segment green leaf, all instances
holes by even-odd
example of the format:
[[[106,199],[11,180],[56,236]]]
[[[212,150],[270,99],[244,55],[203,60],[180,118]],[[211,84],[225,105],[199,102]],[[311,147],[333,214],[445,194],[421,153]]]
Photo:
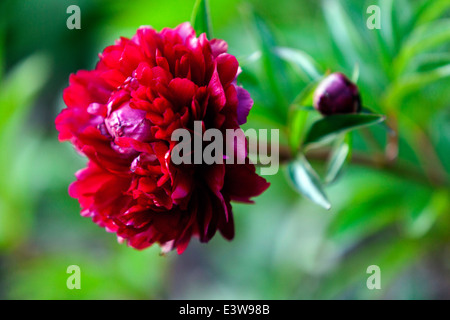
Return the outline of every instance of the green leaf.
[[[265,82],[266,80],[272,92],[273,103],[277,108],[277,112],[283,113],[282,117],[286,119],[289,103],[287,97],[290,90],[290,83],[283,60],[279,56],[275,54],[276,42],[274,35],[267,24],[263,19],[263,18],[253,11],[252,14],[254,25],[259,39],[259,43],[261,50],[263,67],[265,75]]]
[[[0,144],[2,148],[0,155],[0,202],[0,250],[22,244],[29,232],[33,215],[32,216],[31,200],[35,194],[30,191],[30,175],[35,169],[36,161],[35,157],[38,145],[36,135],[30,135],[24,123],[28,108],[39,91],[45,83],[49,75],[48,61],[44,55],[36,54],[21,62],[10,71],[0,84]],[[27,138],[22,141],[23,134]],[[21,230],[20,235],[15,231]]]
[[[310,111],[315,111],[314,107],[310,106],[313,104],[313,95],[316,88],[320,80],[312,82],[306,86],[294,100],[291,106],[290,113],[288,119],[289,137],[289,146],[294,154],[297,152],[304,137],[305,133],[305,129],[308,117]]]
[[[352,66],[357,61],[361,63],[361,57],[365,57],[371,52],[367,50],[367,44],[363,40],[357,28],[341,4],[341,1],[331,0],[323,0],[322,5],[327,23],[334,40],[338,47],[344,59],[348,66]]]
[[[248,55],[241,57],[238,58],[239,64],[240,67],[244,67],[247,65],[249,65],[261,59],[262,55],[261,51],[258,50]]]
[[[445,108],[434,114],[433,118],[430,125],[430,136],[433,142],[437,155],[447,172],[447,180],[450,180],[450,153],[447,151],[450,150],[450,108]]]
[[[425,72],[419,72],[408,75],[401,78],[396,82],[392,84],[392,85],[387,96],[387,101],[390,101],[394,106],[400,103],[405,96],[411,93],[424,88],[425,86],[434,82],[445,78],[450,77],[450,64]]]
[[[288,175],[290,179],[293,183],[295,189],[309,199],[319,205],[328,210],[332,207],[323,189],[322,185],[318,176],[305,157],[302,155],[296,160],[295,160],[288,165]]]
[[[212,30],[212,25],[210,15],[209,0],[197,0],[194,7],[191,18],[191,23],[195,30],[198,35],[205,32],[208,39],[212,39],[213,35]]]
[[[384,42],[390,51],[391,53],[394,49],[395,43],[394,39],[393,20],[393,10],[394,0],[379,0],[379,4],[381,11],[380,13],[381,17],[381,28],[379,31]]]
[[[450,64],[450,53],[444,52],[436,52],[434,53],[423,54],[413,59],[411,65],[411,69],[417,72],[426,72],[445,65]]]
[[[291,108],[309,108],[313,105],[313,101],[314,93],[318,85],[323,78],[322,76],[321,78],[311,82],[296,96],[291,105]],[[311,109],[315,110],[314,108]]]
[[[334,215],[327,231],[328,237],[337,241],[348,242],[355,242],[362,238],[373,234],[400,219],[401,201],[402,200],[400,191],[389,188],[385,191],[374,192],[375,188],[368,186],[368,190],[362,190],[360,195],[356,190],[351,196],[353,197],[351,202],[347,202],[346,206]]]
[[[0,22],[0,82],[2,78],[4,71],[4,66],[5,46],[5,35],[4,37],[5,31],[3,30],[7,29],[3,26],[5,23]]]
[[[417,17],[416,26],[427,22],[432,21],[442,16],[446,11],[450,10],[450,2],[447,0],[437,0],[429,1],[431,0],[426,0],[418,9],[415,15]]]
[[[373,114],[342,114],[327,116],[315,122],[308,132],[303,145],[305,146],[327,140],[341,133],[380,123],[385,120],[385,116]]]
[[[284,60],[289,62],[294,65],[297,66],[302,76],[308,80],[316,80],[321,77],[321,73],[318,71],[320,68],[317,62],[309,55],[303,51],[297,49],[285,47],[275,47],[275,52],[278,56]]]
[[[346,133],[342,138],[338,140],[335,146],[332,151],[330,159],[327,166],[327,172],[325,178],[325,183],[329,184],[330,183],[334,182],[342,170],[344,166],[348,161],[351,157],[352,143],[352,138],[351,133]]]
[[[447,44],[450,40],[450,19],[446,19],[444,20],[439,20],[422,26],[414,30],[414,31],[403,46],[398,56],[394,62],[394,68],[396,75],[400,75],[410,63],[412,59],[416,57],[419,54],[436,47]]]
[[[276,113],[276,110],[267,107],[267,106],[259,104],[260,103],[255,103],[252,108],[250,112],[249,121],[261,121],[261,122],[274,127],[275,128],[279,128],[284,126],[284,122],[281,118],[280,120],[279,114]]]
[[[296,109],[291,112],[291,115],[288,120],[289,122],[289,146],[294,155],[298,149],[303,138],[305,133],[304,133],[309,111],[302,109]]]
[[[0,133],[6,128],[6,124],[10,122],[11,117],[23,113],[25,108],[28,107],[34,97],[39,91],[45,83],[49,74],[49,63],[47,58],[40,54],[35,54],[22,62],[11,71],[8,74],[3,80],[1,84],[0,99]],[[25,82],[27,85],[23,85]]]
[[[444,214],[448,211],[449,203],[449,194],[447,190],[439,190],[434,192],[430,199],[425,206],[419,208],[419,210],[411,210],[409,214],[408,219],[406,222],[406,231],[408,235],[412,237],[417,238],[424,236],[432,227],[435,223],[437,219],[440,215]]]
[[[355,65],[353,69],[351,80],[352,82],[356,84],[358,82],[360,74],[360,70],[359,63],[355,63]]]

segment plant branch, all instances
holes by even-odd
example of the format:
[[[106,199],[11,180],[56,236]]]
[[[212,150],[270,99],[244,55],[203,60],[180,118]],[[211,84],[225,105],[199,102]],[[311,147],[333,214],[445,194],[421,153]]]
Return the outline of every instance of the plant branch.
[[[369,156],[361,153],[353,152],[351,163],[357,165],[385,171],[396,176],[406,180],[412,180],[422,184],[436,186],[444,186],[448,184],[446,177],[437,172],[427,172],[427,174],[422,173],[414,166],[407,163],[397,161],[393,162],[383,157],[373,156]],[[311,150],[306,155],[309,160],[326,162],[329,158],[330,150]],[[288,147],[284,146],[280,146],[280,163],[285,164],[294,158]]]

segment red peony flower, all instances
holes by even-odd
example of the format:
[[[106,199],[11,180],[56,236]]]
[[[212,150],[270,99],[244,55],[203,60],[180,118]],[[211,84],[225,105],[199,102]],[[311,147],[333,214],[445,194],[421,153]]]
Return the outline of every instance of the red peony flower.
[[[76,173],[77,180],[69,188],[69,194],[80,201],[82,215],[88,217],[108,231],[117,233],[119,240],[125,240],[131,246],[140,250],[158,242],[165,252],[174,249],[182,253],[193,236],[204,242],[210,241],[218,229],[226,239],[233,239],[234,227],[231,200],[251,203],[250,198],[261,194],[268,186],[267,181],[256,174],[254,165],[247,159],[245,164],[187,164],[175,165],[171,160],[171,151],[177,142],[171,140],[171,133],[178,128],[192,130],[194,121],[202,121],[203,129],[216,128],[225,133],[225,129],[237,129],[245,122],[253,103],[247,91],[235,84],[239,66],[235,57],[227,53],[227,42],[216,39],[209,41],[203,33],[197,38],[191,25],[185,22],[174,29],[165,28],[160,33],[149,27],[141,27],[131,39],[122,38],[101,53],[94,71],[81,70],[69,77],[70,86],[62,94],[67,107],[59,114],[55,121],[60,141],[70,140],[78,150],[89,158],[87,167]]]

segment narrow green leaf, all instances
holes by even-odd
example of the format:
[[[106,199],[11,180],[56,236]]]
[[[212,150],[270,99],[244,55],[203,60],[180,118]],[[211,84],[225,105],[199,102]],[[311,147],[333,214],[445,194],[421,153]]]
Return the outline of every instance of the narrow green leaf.
[[[310,112],[316,112],[317,114],[317,110],[312,106],[310,105],[307,105],[303,106],[295,106],[295,110],[300,110]]]
[[[191,18],[191,23],[198,35],[202,33],[206,33],[208,39],[212,39],[213,35],[212,30],[212,25],[210,15],[209,0],[197,0],[194,7]]]
[[[294,100],[291,106],[289,115],[288,119],[289,137],[289,145],[293,153],[296,154],[298,150],[305,135],[305,129],[308,117],[310,111],[315,111],[314,107],[310,106],[313,104],[313,98],[314,92],[320,80],[319,79],[308,84],[298,95]]]
[[[420,55],[416,57],[412,60],[411,66],[411,70],[413,70],[416,72],[426,72],[445,65],[450,64],[450,52],[435,52],[433,53],[429,53]]]
[[[431,198],[426,205],[422,207],[417,210],[411,210],[411,211],[406,222],[406,231],[409,236],[417,238],[424,236],[432,227],[436,221],[439,216],[447,212],[448,212],[449,202],[449,194],[447,190],[438,190],[433,194]]]
[[[393,52],[395,44],[394,38],[393,25],[393,8],[394,0],[379,0],[379,4],[381,11],[380,16],[381,14],[381,23],[382,27],[379,31],[384,41],[391,53]]]
[[[379,193],[373,193],[373,189],[368,186],[372,193],[364,192],[364,197],[358,199],[352,194],[354,200],[334,215],[327,231],[329,237],[335,240],[356,242],[357,240],[375,233],[389,225],[400,219],[399,212],[402,204],[399,200],[401,199],[401,193],[399,190],[393,191],[392,188],[385,191],[379,191]]]
[[[385,116],[373,114],[364,114],[343,114],[327,116],[315,122],[310,129],[304,141],[304,146],[315,143],[317,143],[335,136],[341,133],[380,123],[385,120]]]
[[[394,68],[396,75],[402,74],[407,66],[412,62],[410,61],[419,54],[436,47],[447,44],[450,40],[450,19],[442,19],[422,26],[414,30],[414,31],[402,47],[400,52],[394,63]]]
[[[388,101],[391,101],[393,105],[399,104],[404,97],[410,93],[424,88],[425,86],[434,82],[445,78],[450,77],[450,64],[449,64],[430,71],[414,73],[403,77],[393,84],[392,85],[387,96]]]
[[[253,63],[261,59],[262,55],[261,51],[257,50],[259,51],[256,51],[251,54],[241,57],[238,58],[239,64],[242,67]]]
[[[434,114],[433,118],[430,124],[430,136],[432,140],[435,147],[436,153],[447,172],[447,180],[450,181],[450,152],[447,151],[450,150],[450,108],[444,108]]]
[[[383,122],[379,124],[390,134],[395,134],[395,131],[390,127],[389,126],[386,122]],[[369,108],[365,106],[363,106],[361,110],[361,114],[373,114],[371,115],[377,114],[374,112]]]
[[[269,108],[264,105],[259,104],[255,103],[252,108],[250,112],[251,118],[249,121],[257,120],[272,126],[275,128],[279,128],[284,126],[285,124],[284,122],[279,116],[274,109]]]
[[[5,24],[4,22],[0,22],[0,82],[2,78],[4,71],[4,64],[5,46],[5,38],[4,33],[5,35],[5,29],[3,25]]]
[[[327,172],[325,178],[325,183],[329,184],[330,183],[334,182],[351,156],[352,144],[352,138],[351,133],[346,133],[342,138],[338,140],[333,149],[327,167]]]
[[[359,63],[355,63],[355,65],[353,69],[352,76],[351,78],[352,82],[356,84],[358,82],[360,74],[360,68]]]
[[[49,63],[47,58],[40,54],[35,54],[22,62],[6,75],[1,84],[0,99],[0,130],[5,128],[5,124],[9,121],[11,116],[21,113],[31,102],[33,98],[46,82],[49,74]],[[25,82],[27,85],[23,85]]]
[[[321,73],[319,72],[320,68],[317,62],[309,55],[303,51],[297,49],[285,47],[275,47],[275,53],[281,58],[285,60],[298,67],[298,69],[304,78],[306,75],[307,80],[316,80],[321,77]]]
[[[262,60],[265,80],[266,80],[272,93],[271,96],[275,105],[276,103],[277,111],[282,115],[283,119],[287,117],[289,103],[287,97],[290,90],[290,83],[283,60],[275,54],[274,50],[277,45],[275,37],[267,24],[262,17],[253,11],[252,14],[254,26],[257,32],[259,42],[262,54]]]
[[[392,61],[394,53],[390,47],[386,44],[384,39],[381,33],[381,29],[375,29],[373,33],[374,33],[374,42],[376,46],[376,50],[378,54],[377,53],[376,59],[373,63],[375,66],[376,60],[380,61],[378,63],[382,68],[382,70],[377,70],[382,72],[384,76],[392,74]],[[372,77],[372,73],[370,76]]]
[[[362,62],[360,57],[366,57],[371,53],[367,49],[367,44],[364,42],[358,29],[353,22],[342,5],[342,1],[330,0],[323,0],[322,5],[326,21],[335,43],[336,43],[341,53],[343,58],[350,67],[357,61]]]
[[[7,29],[6,27],[9,20],[7,16],[9,14],[9,10],[7,10],[6,1],[3,1],[0,5],[0,82],[3,77],[5,69],[5,64],[6,42],[6,33]]]
[[[311,107],[313,104],[313,99],[314,93],[318,85],[323,78],[323,76],[315,81],[310,82],[295,98],[291,105],[291,107],[302,107],[300,108]]]
[[[435,0],[431,1],[429,0],[425,0],[416,12],[415,17],[417,17],[416,21],[416,25],[419,25],[428,22],[432,21],[440,17],[445,13],[450,10],[450,2],[447,0]]]
[[[305,157],[302,155],[296,160],[290,163],[287,168],[290,181],[292,181],[295,189],[302,194],[307,198],[319,205],[328,210],[332,207],[323,189],[322,185],[318,176]]]
[[[292,152],[296,153],[300,146],[300,144],[304,136],[305,127],[308,115],[308,110],[297,109],[292,111],[290,116],[288,120],[289,120],[289,146]]]

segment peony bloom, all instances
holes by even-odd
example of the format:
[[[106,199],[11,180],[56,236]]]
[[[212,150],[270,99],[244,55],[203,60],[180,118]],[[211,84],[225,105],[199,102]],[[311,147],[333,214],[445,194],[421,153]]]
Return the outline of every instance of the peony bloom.
[[[60,141],[70,140],[77,150],[89,158],[87,167],[76,173],[77,180],[69,188],[69,194],[79,200],[83,216],[88,217],[108,231],[116,233],[120,241],[124,240],[131,246],[140,250],[157,242],[165,252],[176,248],[179,254],[184,251],[192,237],[198,237],[201,242],[209,241],[218,229],[226,239],[233,239],[234,229],[231,200],[252,203],[251,198],[260,194],[268,187],[267,181],[256,174],[254,165],[247,160],[244,164],[174,164],[171,160],[171,151],[178,142],[170,140],[172,132],[179,128],[192,129],[194,121],[202,121],[203,129],[216,128],[223,132],[227,129],[237,129],[245,122],[253,103],[247,91],[235,84],[239,66],[235,57],[227,53],[227,42],[218,39],[208,40],[203,33],[198,38],[190,24],[184,23],[173,29],[165,28],[160,33],[149,27],[141,27],[131,39],[122,38],[101,53],[94,71],[81,70],[69,77],[70,86],[65,89],[63,96],[66,106],[55,120]]]
[[[353,113],[358,113],[361,109],[361,100],[358,87],[353,83],[342,73],[333,73],[325,78],[318,86],[314,94],[314,107],[324,115],[338,114]]]

